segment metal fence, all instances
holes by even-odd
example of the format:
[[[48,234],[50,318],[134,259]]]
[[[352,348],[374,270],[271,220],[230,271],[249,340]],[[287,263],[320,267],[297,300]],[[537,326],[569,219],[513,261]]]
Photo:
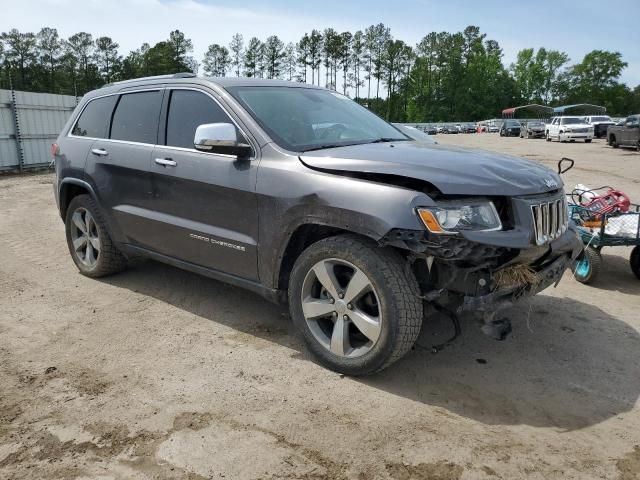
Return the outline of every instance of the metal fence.
[[[0,89],[0,171],[9,170],[21,171],[46,166],[50,160],[50,146],[55,140],[77,104],[78,100],[73,96],[26,92]]]

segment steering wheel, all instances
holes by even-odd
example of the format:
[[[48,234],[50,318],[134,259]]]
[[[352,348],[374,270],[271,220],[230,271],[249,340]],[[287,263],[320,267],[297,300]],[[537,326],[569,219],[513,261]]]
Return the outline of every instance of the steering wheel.
[[[343,124],[335,124],[323,131],[321,137],[323,139],[340,139],[342,133],[349,129]]]

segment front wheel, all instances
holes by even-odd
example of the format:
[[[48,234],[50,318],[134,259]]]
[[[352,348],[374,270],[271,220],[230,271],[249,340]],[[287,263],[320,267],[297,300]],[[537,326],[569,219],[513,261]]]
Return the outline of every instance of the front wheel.
[[[372,242],[350,235],[324,239],[308,247],[296,261],[290,279],[288,296],[291,315],[295,324],[302,332],[307,346],[321,364],[335,371],[350,375],[366,375],[384,369],[407,353],[416,342],[422,323],[423,307],[416,278],[406,267],[405,260],[394,250],[381,248]]]
[[[549,132],[547,131],[545,135],[546,140],[547,142],[551,142],[551,138]]]
[[[592,139],[585,139],[585,143],[591,143],[592,141]]]
[[[584,284],[590,284],[598,275],[602,265],[602,258],[599,251],[592,247],[587,247],[577,259],[574,265],[574,273],[576,280]]]
[[[65,222],[66,235],[68,247],[73,260],[80,272],[86,276],[96,278],[119,272],[126,267],[126,259],[113,243],[107,231],[105,222],[98,206],[91,196],[85,194],[74,197],[68,207]]]

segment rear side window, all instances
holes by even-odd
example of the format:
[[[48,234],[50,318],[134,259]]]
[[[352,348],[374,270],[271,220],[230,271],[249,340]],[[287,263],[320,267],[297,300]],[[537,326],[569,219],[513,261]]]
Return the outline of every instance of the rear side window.
[[[108,134],[108,128],[114,106],[117,99],[117,95],[97,99],[89,102],[82,112],[72,131],[72,135],[96,138],[107,138]]]
[[[114,113],[111,129],[111,139],[151,144],[157,144],[157,134],[162,95],[161,91],[150,91],[148,92],[141,92],[122,95]]]
[[[167,118],[166,145],[185,148],[194,148],[194,138],[196,129],[199,125],[213,123],[233,123],[229,117],[216,102],[204,93],[188,90],[172,90]]]

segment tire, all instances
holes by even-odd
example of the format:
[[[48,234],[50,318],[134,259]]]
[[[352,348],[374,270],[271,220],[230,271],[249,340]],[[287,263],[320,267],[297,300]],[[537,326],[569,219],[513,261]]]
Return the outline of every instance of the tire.
[[[591,143],[592,141],[592,139],[585,139],[585,143]]]
[[[115,246],[109,236],[103,216],[97,204],[91,196],[85,194],[74,197],[68,207],[65,222],[66,237],[70,254],[81,274],[93,278],[101,277],[119,272],[126,268],[127,260]],[[77,250],[74,246],[74,242],[80,246]]]
[[[296,261],[291,274],[288,295],[290,312],[294,323],[302,332],[306,345],[320,363],[330,369],[344,374],[357,376],[370,374],[384,369],[403,356],[412,348],[419,334],[423,316],[423,306],[417,281],[401,256],[393,250],[380,248],[374,243],[352,235],[329,237],[313,244],[304,251]],[[349,286],[357,274],[361,285],[365,283],[362,276],[369,282],[360,295],[351,296]],[[366,324],[370,329],[367,337],[353,319],[364,312],[373,321]],[[332,272],[333,283],[326,274],[324,283],[319,282],[316,272]],[[342,332],[346,332],[346,342],[334,341],[343,337],[335,332],[340,326]],[[305,317],[305,308],[315,314],[315,318]],[[309,306],[321,306],[321,310],[311,310]],[[326,281],[330,286],[327,290],[324,286]]]
[[[551,142],[551,138],[548,131],[547,131],[545,135],[545,138],[547,142]]]
[[[619,145],[618,144],[614,135],[611,135],[609,138],[609,142],[608,142],[610,146],[614,148],[618,148]]]
[[[635,246],[631,252],[630,261],[630,266],[632,271],[636,277],[640,280],[640,246]]]
[[[639,153],[640,151],[640,141],[639,139],[636,145],[636,149]]]
[[[600,272],[602,264],[602,258],[600,252],[592,247],[587,247],[583,252],[576,260],[574,266],[574,275],[577,281],[584,284],[589,284],[593,282]]]

